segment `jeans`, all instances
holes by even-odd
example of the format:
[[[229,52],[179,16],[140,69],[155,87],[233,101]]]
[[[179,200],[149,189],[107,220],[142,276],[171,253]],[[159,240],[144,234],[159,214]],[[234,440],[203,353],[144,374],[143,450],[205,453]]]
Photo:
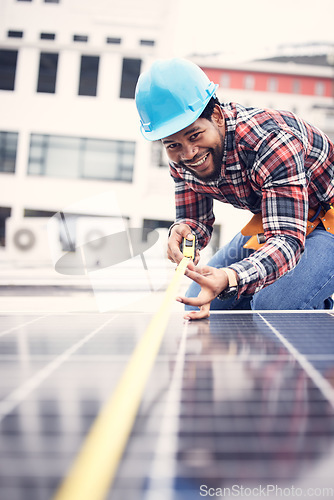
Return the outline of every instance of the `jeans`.
[[[307,237],[304,252],[295,268],[273,283],[253,295],[242,295],[239,299],[236,297],[222,301],[216,298],[211,302],[210,310],[297,310],[320,309],[332,309],[334,303],[331,296],[334,292],[334,235],[324,230],[322,225],[317,228]],[[243,236],[239,232],[230,242],[222,248],[209,260],[208,265],[217,268],[226,267],[247,257],[255,251],[242,248],[250,236]],[[201,287],[193,281],[186,293],[186,297],[197,297]],[[185,306],[185,310],[199,310],[195,306]]]

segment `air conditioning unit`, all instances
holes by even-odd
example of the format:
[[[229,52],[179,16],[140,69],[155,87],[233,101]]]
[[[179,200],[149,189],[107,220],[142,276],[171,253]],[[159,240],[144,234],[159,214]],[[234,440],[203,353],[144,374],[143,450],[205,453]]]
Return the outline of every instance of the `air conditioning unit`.
[[[8,258],[11,259],[23,261],[36,261],[40,263],[50,263],[51,259],[49,242],[49,238],[46,230],[48,218],[35,217],[28,218],[23,218],[20,220],[9,218],[6,219],[6,253]],[[56,231],[54,237],[56,241],[57,236]]]
[[[91,270],[95,270],[105,266],[111,265],[110,258],[110,238],[117,233],[124,234],[127,240],[126,232],[126,226],[124,220],[119,218],[103,217],[92,217],[82,216],[77,219],[76,230],[76,247],[82,249],[87,268]],[[115,248],[111,249],[115,252]]]

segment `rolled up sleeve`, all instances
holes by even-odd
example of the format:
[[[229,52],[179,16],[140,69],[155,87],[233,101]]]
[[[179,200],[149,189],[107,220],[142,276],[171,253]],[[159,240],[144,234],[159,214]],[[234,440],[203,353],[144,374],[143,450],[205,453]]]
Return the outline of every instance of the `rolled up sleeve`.
[[[213,200],[209,197],[195,191],[179,176],[176,169],[171,166],[170,171],[172,177],[175,183],[175,197],[176,217],[173,225],[183,223],[188,224],[196,235],[198,249],[204,248],[210,241],[213,229],[213,226],[215,219],[213,211]]]
[[[253,172],[253,180],[261,190],[262,196],[262,218],[266,243],[249,257],[231,266],[239,275],[239,294],[253,294],[274,282],[296,266],[304,249],[306,233],[308,205],[307,181],[304,166],[305,154],[302,142],[291,134],[281,131],[271,135],[259,148],[257,160]]]

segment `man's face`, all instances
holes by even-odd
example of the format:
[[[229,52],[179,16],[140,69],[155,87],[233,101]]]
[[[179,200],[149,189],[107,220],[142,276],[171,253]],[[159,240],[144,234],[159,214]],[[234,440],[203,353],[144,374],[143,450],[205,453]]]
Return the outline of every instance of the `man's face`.
[[[169,159],[174,163],[190,172],[199,179],[209,181],[214,180],[219,177],[221,170],[221,164],[224,147],[225,124],[223,115],[219,106],[216,106],[212,115],[211,121],[204,118],[199,118],[189,126],[178,132],[163,139],[162,142],[166,150]]]

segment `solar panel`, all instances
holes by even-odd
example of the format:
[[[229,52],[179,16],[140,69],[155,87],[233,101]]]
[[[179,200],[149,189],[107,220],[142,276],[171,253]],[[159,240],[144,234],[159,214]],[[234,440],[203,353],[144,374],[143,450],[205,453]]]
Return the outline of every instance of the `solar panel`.
[[[108,495],[108,500],[184,500],[217,496],[246,498],[288,496],[310,496],[325,497],[324,488],[334,489],[333,471],[334,459],[334,314],[325,312],[269,312],[213,313],[207,321],[183,322],[182,313],[175,312],[171,316],[160,351],[145,390],[138,413],[115,479]],[[116,386],[130,356],[150,321],[151,313],[1,314],[0,321],[0,500],[50,500],[65,476],[93,422]]]

